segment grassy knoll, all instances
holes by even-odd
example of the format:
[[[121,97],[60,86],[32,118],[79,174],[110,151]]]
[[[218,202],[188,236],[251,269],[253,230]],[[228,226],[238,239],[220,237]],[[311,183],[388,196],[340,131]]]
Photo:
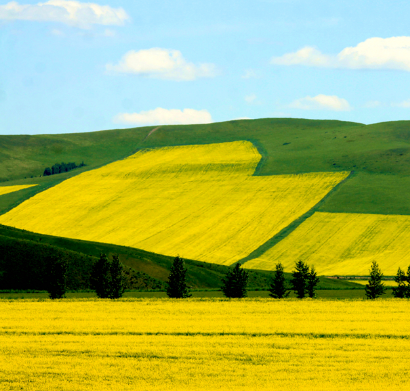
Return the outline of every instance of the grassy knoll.
[[[0,339],[2,366],[0,381],[4,390],[27,389],[43,390],[56,389],[64,391],[89,390],[214,390],[218,389],[237,390],[351,390],[376,391],[388,389],[399,390],[406,389],[410,343],[408,300],[285,300],[253,299],[231,300],[213,298],[180,300],[147,299],[101,300],[0,300]]]

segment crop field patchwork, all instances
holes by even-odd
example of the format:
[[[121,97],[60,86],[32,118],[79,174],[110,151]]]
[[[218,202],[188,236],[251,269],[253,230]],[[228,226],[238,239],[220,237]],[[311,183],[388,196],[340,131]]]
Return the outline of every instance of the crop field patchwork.
[[[161,148],[141,151],[128,158],[76,176],[27,200],[0,218],[2,224],[44,234],[129,246],[157,253],[229,265],[246,256],[316,204],[335,186],[348,176],[348,172],[321,173],[269,176],[252,176],[261,157],[252,143],[245,141],[227,143]]]
[[[5,391],[20,389],[37,391],[50,390],[217,390],[314,390],[392,390],[407,389],[410,359],[408,354],[410,343],[408,300],[358,301],[347,301],[248,299],[242,300],[200,299],[178,300],[156,299],[108,301],[104,300],[63,300],[57,301],[0,301],[0,357],[2,369],[0,376],[1,389]]]
[[[24,189],[34,186],[37,186],[32,184],[30,185],[23,185],[5,186],[0,186],[0,196],[6,194],[10,193]]]
[[[373,260],[377,261],[383,273],[390,276],[396,275],[399,266],[406,271],[410,263],[410,216],[342,213],[322,213],[316,212],[288,236],[261,256],[246,263],[244,267],[258,269],[273,270],[277,262],[281,261],[287,271],[291,271],[296,261],[301,260],[314,265],[320,275],[368,275],[370,266]]]

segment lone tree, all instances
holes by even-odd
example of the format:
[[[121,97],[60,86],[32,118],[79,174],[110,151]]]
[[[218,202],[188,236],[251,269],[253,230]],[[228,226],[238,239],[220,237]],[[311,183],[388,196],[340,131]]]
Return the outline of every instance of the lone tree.
[[[247,286],[249,275],[247,271],[241,268],[241,264],[237,263],[232,270],[230,268],[225,276],[222,280],[223,284],[221,288],[226,298],[243,298],[247,296]]]
[[[170,274],[168,278],[167,294],[169,298],[186,298],[191,296],[188,286],[186,282],[186,276],[187,270],[184,266],[184,261],[178,255],[174,260],[172,265],[170,269]]]
[[[295,270],[292,273],[292,277],[293,277],[291,281],[292,289],[295,293],[298,299],[304,298],[307,292],[309,269],[308,265],[302,261],[298,261],[295,266]]]
[[[109,298],[111,292],[110,263],[105,253],[101,253],[99,258],[93,265],[91,275],[91,285],[94,290],[99,298]]]
[[[68,264],[66,259],[60,258],[49,258],[48,263],[47,289],[50,299],[59,299],[65,297],[66,292],[67,288],[67,276]]]
[[[113,255],[112,260],[109,265],[110,277],[110,290],[109,297],[112,299],[117,299],[122,297],[125,290],[125,281],[123,273],[123,267],[119,260],[119,255]]]
[[[275,273],[271,281],[269,291],[269,296],[273,298],[279,299],[288,297],[290,291],[286,286],[286,282],[285,278],[283,265],[281,263],[277,263],[279,264],[276,264],[276,268]]]
[[[382,279],[383,275],[376,261],[373,261],[370,270],[370,278],[368,282],[365,287],[365,291],[367,299],[375,299],[380,296],[384,294],[386,289],[383,283],[382,284]]]
[[[314,266],[311,266],[311,267],[307,275],[307,284],[306,289],[307,293],[310,298],[314,298],[315,296],[316,286],[319,282],[320,281],[319,277],[318,277]]]

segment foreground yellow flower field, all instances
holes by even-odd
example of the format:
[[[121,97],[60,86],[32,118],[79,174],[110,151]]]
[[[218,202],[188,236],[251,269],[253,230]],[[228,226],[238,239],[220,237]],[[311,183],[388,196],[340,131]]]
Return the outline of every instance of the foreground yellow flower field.
[[[164,300],[158,299],[108,301],[102,300],[66,301],[0,301],[0,382],[2,390],[171,390],[370,390],[402,390],[408,387],[410,338],[408,300],[356,301],[287,300],[281,301],[270,299],[221,300],[213,299]]]
[[[345,213],[321,213],[317,212],[300,225],[296,230],[275,246],[261,256],[246,263],[244,267],[258,269],[273,270],[279,261],[285,266],[285,270],[290,272],[297,261],[301,260],[314,265],[319,274],[326,275],[368,275],[372,261],[377,261],[383,273],[390,276],[396,275],[398,267],[406,271],[410,263],[410,216]]]
[[[0,196],[6,194],[17,191],[34,186],[36,186],[35,184],[32,184],[28,185],[23,185],[5,186],[0,186]]]
[[[300,175],[252,176],[262,156],[252,144],[246,140],[228,143],[159,148],[152,150],[143,150],[128,158],[76,176],[27,200],[0,218],[2,224],[44,234],[129,246],[163,254],[229,265],[246,256],[316,204],[335,186],[347,177],[348,173],[313,173]]]

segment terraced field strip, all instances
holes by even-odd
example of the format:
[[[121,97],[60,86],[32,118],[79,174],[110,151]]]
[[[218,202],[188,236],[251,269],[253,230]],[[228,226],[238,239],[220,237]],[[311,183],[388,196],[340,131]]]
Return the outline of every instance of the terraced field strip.
[[[261,157],[257,150],[249,141],[240,141],[228,143],[172,147],[141,151],[130,157],[93,171],[85,172],[31,198],[0,218],[1,224],[45,234],[129,246],[158,253],[229,265],[246,256],[316,204],[336,185],[346,177],[349,173],[315,173],[299,175],[252,176]],[[49,207],[52,199],[53,208]]]
[[[0,358],[2,366],[0,381],[2,390],[26,389],[39,391],[48,390],[188,390],[269,390],[273,389],[288,390],[405,390],[408,382],[410,338],[408,300],[358,301],[313,301],[260,299],[230,300],[153,300],[91,301],[0,301]]]
[[[38,186],[34,184],[29,184],[31,185],[23,185],[5,186],[0,186],[0,196],[6,194],[10,193],[24,189],[34,186]]]
[[[246,263],[245,267],[252,269],[274,270],[276,262],[282,262],[286,271],[291,271],[299,259],[315,266],[320,275],[368,275],[370,266],[373,260],[377,261],[384,275],[392,276],[396,274],[399,266],[405,271],[410,264],[410,216],[365,214],[331,213],[316,212],[283,240],[261,256]]]

